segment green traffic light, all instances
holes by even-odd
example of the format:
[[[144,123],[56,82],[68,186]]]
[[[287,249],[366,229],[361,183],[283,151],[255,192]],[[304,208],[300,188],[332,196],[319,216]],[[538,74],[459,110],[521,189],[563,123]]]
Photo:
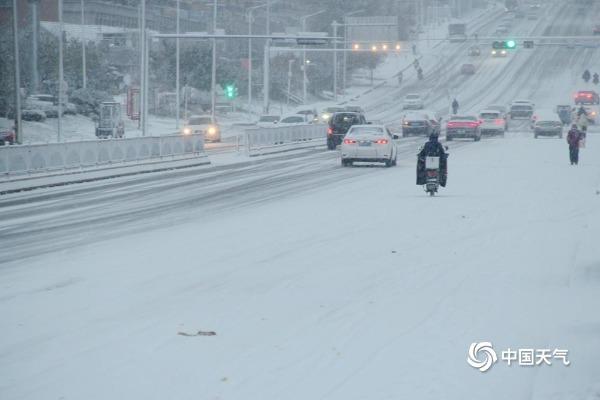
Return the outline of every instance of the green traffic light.
[[[512,40],[508,40],[506,43],[507,48],[512,49],[516,47],[516,41]]]

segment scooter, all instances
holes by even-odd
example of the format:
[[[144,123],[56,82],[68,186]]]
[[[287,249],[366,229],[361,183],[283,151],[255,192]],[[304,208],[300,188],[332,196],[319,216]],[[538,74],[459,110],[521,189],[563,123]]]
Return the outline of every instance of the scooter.
[[[425,190],[430,196],[434,196],[437,192],[439,187],[440,169],[440,157],[425,157],[425,171],[426,181],[424,186]]]

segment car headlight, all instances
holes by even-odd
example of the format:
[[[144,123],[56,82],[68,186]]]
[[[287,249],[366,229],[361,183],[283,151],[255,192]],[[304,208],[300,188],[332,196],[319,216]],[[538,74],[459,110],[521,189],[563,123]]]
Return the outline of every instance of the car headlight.
[[[192,129],[188,127],[184,127],[182,131],[184,135],[191,135],[192,133]]]
[[[492,55],[496,55],[497,53],[494,49],[492,52]]]
[[[210,126],[209,128],[208,126],[207,133],[210,135],[214,135],[218,132],[217,131],[216,127],[212,126]]]
[[[331,118],[330,114],[326,114],[328,113],[322,115],[322,119],[325,121],[329,120],[330,116]]]

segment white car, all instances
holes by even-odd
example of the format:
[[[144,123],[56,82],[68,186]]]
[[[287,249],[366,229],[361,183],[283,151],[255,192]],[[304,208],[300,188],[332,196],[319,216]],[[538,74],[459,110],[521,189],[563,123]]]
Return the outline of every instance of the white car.
[[[280,120],[280,116],[274,115],[263,115],[259,117],[259,119],[256,124],[259,127],[263,128],[276,127],[278,123]]]
[[[296,114],[285,117],[279,121],[278,126],[288,126],[305,125],[309,123],[304,115],[303,115]]]
[[[559,138],[563,138],[563,124],[559,117],[556,113],[549,110],[545,110],[536,112],[534,120],[532,127],[534,131],[534,138],[538,138],[540,136],[556,136]]]
[[[217,142],[221,142],[221,132],[218,124],[216,120],[209,115],[199,115],[190,117],[186,125],[183,127],[182,132],[184,135],[197,134],[204,134],[205,141]]]
[[[383,125],[354,125],[349,130],[342,141],[341,148],[341,162],[342,166],[349,166],[356,162],[371,162],[384,163],[386,167],[395,166],[397,159],[397,148],[394,139],[398,139],[398,135],[392,135],[388,129]]]
[[[506,120],[501,112],[497,110],[490,110],[486,109],[481,111],[478,116],[480,121],[480,130],[482,135],[491,134],[489,135],[496,134],[504,135],[506,131]]]
[[[403,104],[403,109],[423,109],[424,107],[424,103],[422,97],[418,94],[407,94],[404,99]]]

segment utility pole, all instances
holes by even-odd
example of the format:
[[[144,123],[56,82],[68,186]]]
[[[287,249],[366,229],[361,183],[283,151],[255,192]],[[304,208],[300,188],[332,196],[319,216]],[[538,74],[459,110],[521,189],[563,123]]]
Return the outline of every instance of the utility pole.
[[[287,103],[285,104],[289,105],[290,98],[291,94],[291,90],[292,70],[292,66],[295,60],[294,59],[290,59],[289,61],[288,59],[288,73],[287,92]]]
[[[248,107],[248,113],[251,113],[252,99],[252,64],[252,37],[250,37],[248,41]],[[253,11],[259,8],[265,7],[269,4],[267,3],[248,8],[248,35],[251,36],[252,34],[253,15]]]
[[[343,61],[342,84],[343,93],[345,94],[347,85],[347,56],[349,44],[348,37],[348,26],[347,17],[364,12],[366,10],[357,10],[344,15],[344,44]]]
[[[34,92],[38,92],[39,79],[38,64],[38,53],[39,31],[39,25],[38,8],[39,0],[30,0],[31,8],[32,34],[32,84]]]
[[[16,143],[22,144],[21,108],[20,83],[19,47],[18,32],[18,19],[17,0],[13,0],[13,29],[15,68],[14,74],[15,84],[15,117],[14,115]]]
[[[211,93],[211,115],[213,122],[215,118],[216,104],[216,40],[214,37],[212,40],[212,62]],[[217,15],[217,0],[213,0],[213,22],[212,33],[216,35]]]
[[[333,31],[333,43],[334,47],[333,56],[333,82],[334,100],[336,101],[338,100],[337,93],[337,30],[339,25],[336,20],[332,23]]]
[[[147,52],[146,49],[147,45],[146,36],[146,17],[145,0],[141,0],[140,14],[140,100],[140,119],[142,131],[142,136],[146,136],[146,109],[147,105],[146,98],[147,97],[146,76],[146,56]]]
[[[180,39],[176,37],[176,129],[179,130],[180,116]],[[176,19],[176,33],[180,35],[180,0],[177,0]]]
[[[303,103],[306,104],[307,102],[307,65],[308,67],[306,56],[306,45],[303,45],[303,63],[302,67],[303,75]],[[306,24],[306,20],[311,17],[319,15],[325,12],[327,10],[320,10],[320,11],[301,17],[302,25],[302,32],[306,32],[307,29]]]
[[[63,95],[63,83],[64,79],[63,62],[63,34],[64,30],[63,21],[63,0],[58,0],[58,8],[59,30],[59,73],[58,96],[58,105],[57,136],[57,141],[60,142],[62,138],[62,119]]]
[[[264,50],[263,67],[263,113],[268,115],[270,103],[270,43],[271,39],[266,39],[265,44]],[[270,36],[270,14],[271,0],[267,0],[267,11],[266,34]]]
[[[81,30],[82,36],[81,40],[82,44],[82,81],[83,79],[82,85],[85,90],[87,88],[86,55],[86,44],[84,30],[85,21],[84,0],[81,0]]]

